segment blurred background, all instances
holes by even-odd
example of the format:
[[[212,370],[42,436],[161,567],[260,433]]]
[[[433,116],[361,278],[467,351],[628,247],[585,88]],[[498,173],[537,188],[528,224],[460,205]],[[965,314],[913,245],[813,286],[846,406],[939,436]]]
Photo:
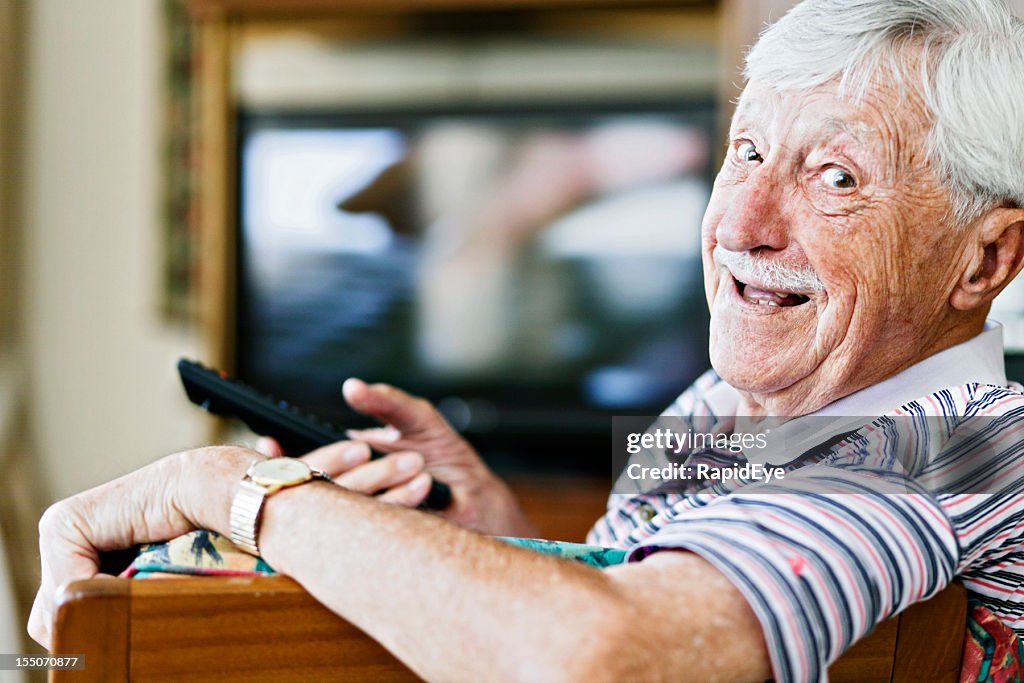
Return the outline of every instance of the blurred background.
[[[431,398],[497,469],[510,477],[548,536],[578,540],[602,508],[610,480],[607,448],[611,414],[655,414],[707,366],[707,317],[700,274],[699,229],[739,77],[739,57],[763,25],[793,4],[790,0],[193,0],[0,0],[0,464],[0,652],[29,652],[23,626],[38,575],[35,523],[44,505],[181,449],[223,439],[251,439],[238,427],[214,421],[186,401],[174,369],[178,357],[196,358],[345,425],[356,420],[340,401],[340,385],[347,376],[391,382]],[[1011,351],[1024,349],[1021,284],[997,302]]]

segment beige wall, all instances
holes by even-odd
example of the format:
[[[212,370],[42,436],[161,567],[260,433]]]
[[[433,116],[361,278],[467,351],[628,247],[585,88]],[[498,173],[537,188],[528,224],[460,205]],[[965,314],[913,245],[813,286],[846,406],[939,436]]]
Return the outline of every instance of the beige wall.
[[[179,354],[197,354],[195,335],[166,326],[158,314],[159,254],[160,7],[157,0],[34,0],[27,5],[27,85],[24,219],[23,329],[30,387],[31,449],[43,475],[44,490],[50,497],[63,496],[149,462],[164,453],[198,443],[203,436],[203,419],[182,397],[173,365]]]

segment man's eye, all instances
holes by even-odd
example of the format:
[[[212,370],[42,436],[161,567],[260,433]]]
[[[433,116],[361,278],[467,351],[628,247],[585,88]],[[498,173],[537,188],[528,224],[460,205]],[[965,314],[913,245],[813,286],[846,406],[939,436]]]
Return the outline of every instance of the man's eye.
[[[836,189],[850,189],[857,186],[857,181],[850,173],[840,168],[833,167],[827,169],[822,173],[822,177],[826,185]]]
[[[746,162],[762,162],[763,158],[752,143],[748,142],[742,142],[737,148],[736,152],[739,159]]]

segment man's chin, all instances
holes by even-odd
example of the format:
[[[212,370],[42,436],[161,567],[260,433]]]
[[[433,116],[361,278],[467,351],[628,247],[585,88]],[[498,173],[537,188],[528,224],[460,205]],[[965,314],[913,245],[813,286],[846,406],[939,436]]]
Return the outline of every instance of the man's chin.
[[[765,394],[783,391],[815,371],[817,357],[815,339],[818,322],[812,302],[801,306],[798,314],[775,314],[779,309],[769,309],[768,313],[739,310],[734,301],[720,301],[712,312],[710,350],[710,360],[717,373],[728,383],[739,390],[760,394]]]
[[[730,349],[717,354],[712,349],[711,356],[712,366],[720,377],[731,386],[743,392],[760,395],[767,395],[780,393],[791,387],[805,375],[800,367],[799,358],[789,354],[777,354],[765,356],[763,350],[750,349],[745,352],[735,349]]]
[[[785,390],[788,385],[781,385],[777,383],[760,381],[761,378],[754,378],[745,373],[736,374],[731,373],[727,370],[716,370],[719,375],[724,381],[737,390],[744,393],[765,397],[776,395]]]

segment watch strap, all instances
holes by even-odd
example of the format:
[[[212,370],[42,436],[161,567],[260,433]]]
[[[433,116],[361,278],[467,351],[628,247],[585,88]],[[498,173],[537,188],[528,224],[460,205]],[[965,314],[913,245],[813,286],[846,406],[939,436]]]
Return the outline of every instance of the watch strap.
[[[262,514],[262,509],[268,494],[268,489],[247,479],[240,482],[240,487],[233,500],[230,512],[230,536],[233,543],[244,551],[256,556],[260,555],[257,541],[258,529]]]
[[[300,485],[320,479],[331,483],[332,479],[327,473],[315,468],[310,468],[311,478],[286,486],[270,488],[252,481],[248,475],[240,482],[240,486],[232,502],[229,518],[230,535],[231,541],[243,551],[256,556],[260,556],[257,539],[264,505],[267,497],[282,489]]]

